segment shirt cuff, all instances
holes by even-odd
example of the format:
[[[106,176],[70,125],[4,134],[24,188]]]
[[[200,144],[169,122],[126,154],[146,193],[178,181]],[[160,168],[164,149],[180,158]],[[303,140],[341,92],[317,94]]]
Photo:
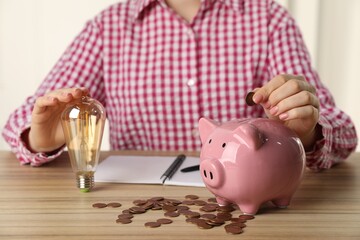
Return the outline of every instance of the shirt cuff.
[[[43,165],[43,164],[51,161],[58,157],[64,150],[65,149],[65,145],[61,147],[55,151],[51,152],[51,154],[42,152],[36,152],[38,153],[31,152],[27,145],[23,140],[21,136],[26,131],[30,128],[30,126],[26,126],[19,132],[18,137],[19,140],[18,147],[17,151],[15,152],[16,156],[19,160],[22,165],[29,164],[36,167],[39,166]]]
[[[323,138],[317,141],[311,151],[306,152],[306,166],[310,169],[315,171],[319,171],[323,169],[329,169],[334,163],[328,159],[327,158],[326,156],[331,152],[332,146],[332,127],[328,120],[324,117],[320,116],[318,124],[322,127],[322,130]]]

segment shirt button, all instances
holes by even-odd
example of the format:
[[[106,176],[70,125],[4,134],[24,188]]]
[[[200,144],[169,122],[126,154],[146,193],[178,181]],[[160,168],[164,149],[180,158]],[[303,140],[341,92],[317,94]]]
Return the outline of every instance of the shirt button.
[[[194,31],[193,33],[192,29],[188,29],[187,32],[188,37],[191,37],[191,39],[194,35]]]
[[[195,85],[197,81],[196,78],[191,78],[187,81],[187,85],[190,87],[194,86]]]

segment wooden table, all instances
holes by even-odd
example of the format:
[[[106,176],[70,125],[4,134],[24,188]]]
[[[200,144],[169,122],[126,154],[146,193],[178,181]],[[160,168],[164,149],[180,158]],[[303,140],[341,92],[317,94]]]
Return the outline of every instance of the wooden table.
[[[0,152],[0,239],[103,239],[154,239],[158,240],[167,239],[217,239],[306,239],[360,239],[360,153],[355,153],[345,162],[327,171],[316,173],[307,171],[305,177],[290,206],[286,209],[276,209],[270,206],[264,206],[254,220],[248,221],[243,233],[239,235],[228,235],[222,226],[207,230],[200,229],[193,225],[185,222],[184,215],[173,219],[174,223],[156,228],[144,228],[144,222],[153,221],[163,216],[163,211],[150,211],[144,214],[136,215],[131,224],[124,225],[115,223],[117,216],[123,210],[133,206],[133,200],[140,199],[146,199],[156,196],[160,196],[182,200],[186,194],[195,194],[205,201],[212,196],[206,188],[152,185],[140,185],[105,183],[97,183],[95,190],[88,193],[81,193],[75,186],[75,180],[66,153],[56,160],[39,168],[27,166],[20,166],[14,155],[9,152]],[[92,207],[93,202],[121,202],[122,207],[97,209]],[[165,155],[165,153],[149,152],[103,152],[100,159],[113,154],[139,154]],[[166,153],[172,156],[176,153]],[[240,212],[232,213],[237,216]]]

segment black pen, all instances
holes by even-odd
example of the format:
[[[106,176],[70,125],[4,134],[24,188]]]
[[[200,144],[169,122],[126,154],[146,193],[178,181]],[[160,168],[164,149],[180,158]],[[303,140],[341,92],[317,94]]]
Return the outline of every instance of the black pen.
[[[179,154],[174,161],[164,173],[160,178],[161,180],[163,177],[163,182],[161,183],[165,184],[164,183],[167,179],[171,179],[171,178],[176,172],[183,162],[185,160],[186,156],[183,154]]]
[[[195,166],[186,167],[180,170],[182,172],[187,173],[185,172],[199,171],[200,167],[200,165],[193,165]]]

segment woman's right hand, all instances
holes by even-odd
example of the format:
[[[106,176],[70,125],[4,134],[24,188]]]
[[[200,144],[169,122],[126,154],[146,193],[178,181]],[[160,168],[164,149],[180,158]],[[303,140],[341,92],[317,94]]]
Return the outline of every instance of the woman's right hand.
[[[67,103],[88,95],[88,90],[84,88],[69,88],[67,89],[59,89],[48,93],[40,97],[36,100],[32,114],[31,127],[28,136],[28,144],[30,149],[34,152],[51,152],[59,148],[65,144],[65,139],[61,123],[61,115]]]

